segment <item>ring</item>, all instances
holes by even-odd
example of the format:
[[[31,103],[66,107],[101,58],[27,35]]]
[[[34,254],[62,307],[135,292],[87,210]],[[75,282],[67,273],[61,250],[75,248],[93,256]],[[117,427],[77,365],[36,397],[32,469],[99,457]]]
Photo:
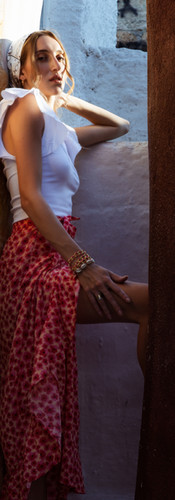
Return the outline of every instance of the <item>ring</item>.
[[[103,298],[102,297],[100,293],[98,293],[97,298],[99,301]]]

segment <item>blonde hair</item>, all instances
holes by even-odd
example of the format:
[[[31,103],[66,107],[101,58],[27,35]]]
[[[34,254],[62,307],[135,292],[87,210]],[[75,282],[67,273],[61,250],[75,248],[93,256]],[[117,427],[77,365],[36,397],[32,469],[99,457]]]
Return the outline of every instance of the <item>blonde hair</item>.
[[[6,179],[3,172],[3,164],[1,158],[0,161],[0,254],[6,241],[11,232],[12,224],[12,219],[10,209],[10,195],[8,189],[7,191],[6,183]],[[0,74],[1,90],[4,90],[8,85],[8,75],[4,68],[0,68]],[[0,94],[0,101],[1,99],[2,98]]]
[[[64,58],[65,58],[65,69],[67,77],[71,82],[71,86],[68,82],[69,89],[68,94],[72,93],[72,92],[74,88],[74,80],[71,74],[70,73],[70,65],[68,56],[66,52],[62,43],[56,34],[51,31],[47,30],[40,30],[32,33],[27,37],[22,48],[20,60],[21,68],[24,66],[28,54],[30,54],[30,56],[34,71],[34,83],[33,81],[34,86],[35,86],[37,79],[38,74],[37,69],[35,53],[36,51],[36,45],[38,38],[45,35],[50,37],[54,39],[58,42],[62,49]],[[22,87],[21,82],[19,79],[19,85],[17,86]]]
[[[0,93],[2,92],[1,91],[5,89],[8,85],[8,74],[6,70],[4,68],[0,67]],[[0,96],[0,100],[2,99],[1,95]]]

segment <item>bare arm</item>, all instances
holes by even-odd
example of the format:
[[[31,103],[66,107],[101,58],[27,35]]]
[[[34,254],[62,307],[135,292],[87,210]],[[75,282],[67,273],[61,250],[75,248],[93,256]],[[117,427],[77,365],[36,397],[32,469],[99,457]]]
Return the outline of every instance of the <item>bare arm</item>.
[[[43,116],[39,109],[33,95],[28,95],[19,102],[9,118],[10,124],[10,129],[13,152],[16,158],[18,173],[19,187],[22,207],[34,223],[40,232],[64,258],[66,261],[80,248],[77,244],[68,234],[43,198],[41,191],[41,178],[42,174],[41,153],[41,139],[44,125]],[[99,314],[102,314],[94,297],[101,291],[105,297],[109,300],[119,315],[121,313],[121,309],[117,301],[117,296],[126,302],[128,298],[118,284],[124,282],[128,277],[121,277],[95,264],[91,264],[80,273],[79,278],[80,283],[94,306],[98,310]],[[103,308],[104,314],[109,315],[105,302],[104,301]],[[113,299],[112,290],[116,295],[116,300]]]
[[[14,111],[10,117],[10,127],[13,150],[17,163],[19,187],[22,207],[34,223],[41,233],[67,261],[73,253],[80,248],[67,233],[44,199],[41,192],[41,179],[42,175],[41,154],[41,140],[44,124],[43,116],[38,107],[34,95],[29,95],[20,100]]]
[[[89,121],[94,124],[75,128],[80,144],[85,147],[101,142],[114,139],[119,137],[125,134],[129,131],[129,121],[126,120],[102,108],[94,105],[90,103],[71,95],[67,95],[63,94],[63,107],[65,107],[76,114],[81,116]]]

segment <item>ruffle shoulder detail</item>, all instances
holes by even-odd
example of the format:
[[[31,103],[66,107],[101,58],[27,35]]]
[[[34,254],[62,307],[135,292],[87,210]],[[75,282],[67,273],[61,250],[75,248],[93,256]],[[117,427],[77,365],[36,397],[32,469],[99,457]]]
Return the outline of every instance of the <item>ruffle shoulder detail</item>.
[[[42,156],[46,156],[53,152],[57,150],[59,146],[63,143],[65,143],[67,147],[68,153],[73,163],[76,156],[81,149],[75,130],[71,127],[65,124],[60,120],[56,114],[50,107],[45,99],[37,88],[33,88],[28,90],[19,88],[8,88],[3,90],[1,94],[3,99],[0,103],[0,127],[2,126],[3,120],[8,106],[12,105],[16,98],[22,98],[28,94],[32,94],[35,96],[39,109],[43,113],[45,122],[45,127],[42,139]]]

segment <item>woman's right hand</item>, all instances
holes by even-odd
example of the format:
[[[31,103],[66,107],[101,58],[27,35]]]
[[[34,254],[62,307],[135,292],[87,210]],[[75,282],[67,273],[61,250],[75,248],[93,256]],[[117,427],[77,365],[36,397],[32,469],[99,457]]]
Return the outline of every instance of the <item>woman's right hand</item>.
[[[102,316],[104,315],[111,319],[111,314],[107,303],[109,303],[121,318],[123,314],[121,304],[120,306],[122,300],[125,303],[129,303],[130,299],[128,295],[123,291],[119,285],[126,282],[128,275],[120,276],[109,270],[97,265],[94,263],[87,266],[78,276],[80,284],[86,293],[90,301],[97,312]]]

